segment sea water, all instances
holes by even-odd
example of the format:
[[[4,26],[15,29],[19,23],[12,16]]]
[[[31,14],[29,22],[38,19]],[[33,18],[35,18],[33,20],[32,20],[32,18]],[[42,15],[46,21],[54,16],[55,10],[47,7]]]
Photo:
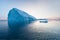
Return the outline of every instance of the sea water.
[[[40,23],[39,21],[35,21],[28,25],[24,27],[21,27],[19,31],[17,36],[15,35],[8,36],[10,35],[9,32],[10,34],[9,29],[8,21],[4,20],[6,21],[0,21],[0,39],[3,40],[1,39],[6,40],[6,39],[15,40],[60,40],[60,21],[51,21],[47,23]],[[16,36],[16,38],[11,37],[13,36]],[[13,33],[12,32],[12,34],[13,34]]]

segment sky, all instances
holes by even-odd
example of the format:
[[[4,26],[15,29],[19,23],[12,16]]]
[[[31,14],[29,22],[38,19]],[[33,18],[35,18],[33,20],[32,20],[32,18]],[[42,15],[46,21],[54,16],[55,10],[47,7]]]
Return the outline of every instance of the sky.
[[[52,17],[52,18],[56,17],[60,17],[60,0],[0,0],[0,20],[7,20],[8,14],[10,9],[11,10],[13,8],[18,8],[16,9],[22,10],[33,16],[37,18],[47,18]]]

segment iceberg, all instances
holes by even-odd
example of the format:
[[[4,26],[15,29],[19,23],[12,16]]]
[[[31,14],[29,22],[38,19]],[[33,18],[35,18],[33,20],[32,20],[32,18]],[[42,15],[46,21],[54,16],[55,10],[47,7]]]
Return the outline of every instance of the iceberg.
[[[10,10],[8,14],[8,20],[9,32],[9,38],[19,38],[19,33],[18,35],[19,31],[21,31],[20,28],[23,27],[27,27],[25,26],[31,23],[36,20],[36,18],[23,11],[16,8],[14,8]]]
[[[31,23],[32,23],[32,21],[36,20],[36,18],[23,11],[16,8],[14,8],[10,10],[8,14],[8,24],[10,28],[14,28],[17,29],[18,27],[22,27],[27,25]]]

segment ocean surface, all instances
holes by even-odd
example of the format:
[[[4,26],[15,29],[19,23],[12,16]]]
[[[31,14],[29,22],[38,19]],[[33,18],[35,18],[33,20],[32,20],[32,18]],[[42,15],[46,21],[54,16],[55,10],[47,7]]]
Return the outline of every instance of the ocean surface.
[[[60,40],[60,21],[50,21],[47,23],[40,23],[39,21],[35,21],[28,25],[24,27],[20,27],[19,30],[18,32],[17,30],[17,34],[13,33],[12,31],[12,34],[9,30],[9,28],[8,21],[0,21],[0,40]],[[16,36],[15,37],[15,38],[12,37]]]

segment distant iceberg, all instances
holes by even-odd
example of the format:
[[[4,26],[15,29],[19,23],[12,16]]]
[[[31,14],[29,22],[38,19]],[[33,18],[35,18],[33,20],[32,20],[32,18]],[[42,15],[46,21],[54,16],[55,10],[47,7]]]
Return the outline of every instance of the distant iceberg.
[[[40,21],[40,23],[48,23],[48,19],[39,19]]]
[[[31,23],[32,21],[36,20],[36,18],[23,11],[16,8],[14,8],[10,10],[8,14],[8,24],[11,28],[15,28],[24,26]]]

